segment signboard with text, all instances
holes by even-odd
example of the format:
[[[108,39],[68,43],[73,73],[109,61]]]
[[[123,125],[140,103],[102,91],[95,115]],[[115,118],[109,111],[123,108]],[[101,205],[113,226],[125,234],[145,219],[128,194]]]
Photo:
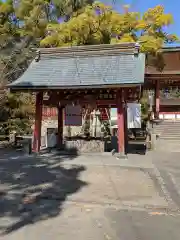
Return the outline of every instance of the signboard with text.
[[[127,113],[128,127],[129,129],[134,128],[141,128],[141,104],[137,103],[128,103],[127,106]]]
[[[67,105],[65,108],[65,125],[68,126],[82,126],[82,110],[80,105]]]
[[[141,128],[141,104],[137,103],[127,103],[127,126],[129,129],[134,128]],[[117,126],[117,108],[111,108],[110,116],[111,122],[111,126]]]

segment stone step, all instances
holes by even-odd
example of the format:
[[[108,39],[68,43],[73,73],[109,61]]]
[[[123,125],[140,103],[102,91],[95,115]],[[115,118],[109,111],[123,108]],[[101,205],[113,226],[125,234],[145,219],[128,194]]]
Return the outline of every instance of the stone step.
[[[155,124],[153,125],[155,126],[157,126],[166,125],[172,124],[177,125],[175,124],[179,125],[180,123],[180,122],[161,122],[163,123]]]
[[[154,132],[161,132],[166,133],[170,133],[177,134],[175,133],[180,134],[180,130],[178,129],[166,129],[168,130],[163,129],[161,130],[154,130]]]
[[[159,125],[154,126],[154,132],[159,135],[159,139],[164,140],[168,143],[168,141],[173,140],[179,141],[180,144],[180,121],[176,122],[171,121],[173,122],[167,121],[169,122],[163,122]]]
[[[169,138],[167,137],[174,138],[180,138],[180,135],[166,134],[159,134],[160,138],[166,137]]]
[[[167,125],[157,126],[159,127],[156,126],[154,127],[155,129],[168,127],[175,128],[180,128],[180,125],[176,125],[170,124],[172,125]]]
[[[180,123],[176,124],[178,123],[172,123],[174,122],[168,124],[164,124],[154,125],[155,127],[168,126],[180,126]]]
[[[173,124],[176,125],[176,124],[179,125],[180,123],[180,122],[176,123],[178,122],[167,122],[169,123],[164,122],[166,123],[154,124],[154,126],[160,126]]]
[[[159,139],[170,140],[179,140],[179,144],[180,142],[180,136],[160,136]]]
[[[180,131],[178,130],[168,130],[170,129],[166,130],[163,129],[161,132],[165,134],[167,133],[168,135],[169,133],[176,134],[180,134]],[[157,132],[156,130],[155,132]]]
[[[159,131],[163,132],[161,131],[168,132],[179,132],[180,134],[180,128],[175,129],[177,128],[163,128],[161,129],[154,129],[154,131]]]
[[[164,138],[169,139],[167,138],[172,139],[180,139],[180,135],[159,135],[159,138],[162,138],[160,139]]]
[[[177,148],[180,152],[180,142],[176,140],[171,139],[173,140],[166,140],[162,139],[161,141],[161,138],[159,144],[157,144],[157,148],[161,148],[162,147],[165,151],[167,147],[168,149],[169,147],[169,146],[173,148],[173,149]],[[163,142],[164,143],[161,142],[162,140]]]
[[[180,124],[180,121],[173,121],[169,122],[162,122],[158,124],[153,124],[157,126],[162,125],[174,124],[178,124],[176,125]]]
[[[180,132],[180,127],[165,127],[163,128],[156,128],[158,129],[154,128],[156,130],[177,130],[178,131],[179,130]]]
[[[176,129],[180,128],[180,125],[176,126],[178,125],[165,125],[167,126],[162,126],[154,127],[154,129],[160,129],[169,128]]]
[[[165,135],[170,136],[168,135],[176,136],[180,136],[180,133],[178,132],[158,132],[160,133],[156,132],[155,131],[156,134]]]
[[[159,139],[157,142],[156,149],[157,151],[170,152],[180,152],[180,139]]]
[[[180,122],[179,120],[177,121],[164,121],[160,124],[158,125],[154,125],[154,132],[157,134],[159,134],[159,139],[157,142],[157,149],[159,150],[166,151],[171,152],[169,151],[176,152],[180,151]]]

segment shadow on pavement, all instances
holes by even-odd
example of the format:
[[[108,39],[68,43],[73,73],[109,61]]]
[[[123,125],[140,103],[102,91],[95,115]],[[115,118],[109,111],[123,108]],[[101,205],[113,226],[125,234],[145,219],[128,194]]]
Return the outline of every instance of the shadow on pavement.
[[[9,217],[14,219],[18,219],[18,221],[11,225],[5,227],[2,234],[8,234],[28,224],[32,224],[42,220],[58,216],[59,215],[68,196],[75,193],[85,186],[88,184],[78,179],[81,172],[86,170],[84,166],[74,166],[64,167],[60,165],[61,160],[61,156],[56,156],[44,158],[42,157],[26,157],[16,152],[10,152],[7,150],[0,149],[0,218]],[[70,160],[70,156],[63,156],[62,161],[66,157]],[[71,157],[75,159],[75,156]]]
[[[127,149],[127,153],[130,154],[134,154],[145,155],[147,151],[146,145],[145,142],[141,141],[129,141]]]

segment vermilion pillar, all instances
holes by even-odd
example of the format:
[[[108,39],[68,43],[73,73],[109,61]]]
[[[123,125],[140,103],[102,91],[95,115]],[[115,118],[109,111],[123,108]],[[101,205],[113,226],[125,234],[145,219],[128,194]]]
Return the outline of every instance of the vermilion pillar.
[[[122,154],[126,153],[125,152],[125,128],[124,119],[125,121],[124,116],[124,106],[123,108],[124,94],[123,89],[119,89],[121,90],[118,90],[116,94],[117,102],[117,120],[118,130],[117,134],[118,142],[118,152]]]
[[[124,89],[124,96],[122,97],[124,97],[123,101],[124,99],[124,104],[125,104],[123,109],[124,113],[124,140],[125,138],[124,142],[125,140],[124,145],[124,149],[125,149],[124,151],[126,155],[128,152],[128,125],[127,110],[127,97],[128,97],[126,89]]]
[[[63,140],[63,107],[58,107],[58,129],[57,144],[58,148],[62,148]]]
[[[40,92],[36,94],[36,99],[35,116],[35,123],[34,127],[33,142],[33,151],[38,152],[40,151],[41,143],[41,130],[42,118],[42,114],[43,98],[43,92]]]
[[[160,84],[159,80],[156,81],[155,92],[155,117],[158,118],[159,118],[160,104]]]

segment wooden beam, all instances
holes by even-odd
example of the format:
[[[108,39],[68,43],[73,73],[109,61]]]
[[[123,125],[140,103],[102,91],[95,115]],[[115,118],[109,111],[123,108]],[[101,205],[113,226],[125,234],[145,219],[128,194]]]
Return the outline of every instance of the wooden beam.
[[[36,106],[35,119],[34,134],[33,149],[35,152],[39,152],[40,151],[41,143],[41,131],[42,115],[42,106],[43,96],[43,92],[40,92],[36,94]]]
[[[63,107],[58,107],[58,129],[57,144],[58,148],[62,148],[63,142],[63,116],[64,110],[63,112]]]
[[[36,153],[40,152],[41,142],[41,131],[42,117],[42,113],[43,97],[43,92],[40,92],[36,94],[36,106],[35,117],[35,121],[33,137],[33,151],[38,152]]]
[[[159,118],[160,104],[160,82],[158,81],[156,81],[155,92],[155,114],[156,118]]]
[[[124,108],[123,106],[124,102],[123,104],[124,98],[124,93],[123,89],[119,89],[116,94],[117,106],[117,119],[118,131],[117,135],[118,141],[118,152],[122,154],[123,156],[125,153],[125,130],[124,119],[125,121],[124,116]]]

